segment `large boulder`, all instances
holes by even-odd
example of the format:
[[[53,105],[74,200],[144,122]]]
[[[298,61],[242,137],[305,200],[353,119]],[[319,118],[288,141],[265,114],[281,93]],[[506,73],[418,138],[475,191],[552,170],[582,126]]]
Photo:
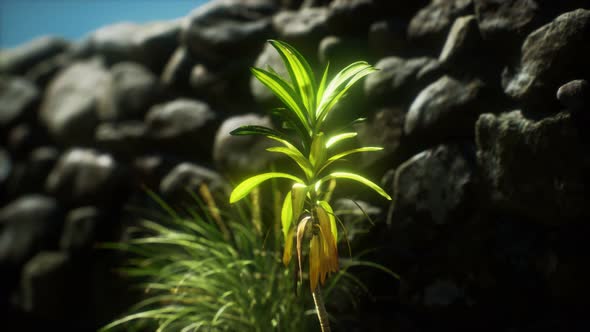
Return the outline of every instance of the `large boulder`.
[[[94,130],[99,121],[97,111],[99,101],[106,92],[109,81],[109,74],[99,61],[91,61],[87,62],[77,62],[68,67],[57,76],[50,84],[45,93],[40,115],[41,120],[55,139],[66,145],[87,144],[93,140]]]
[[[419,91],[434,80],[431,74],[425,70],[439,64],[436,59],[425,57],[406,59],[394,56],[381,59],[374,66],[380,70],[366,77],[364,84],[364,89],[368,102],[378,105],[404,105],[409,103]]]
[[[150,110],[146,116],[147,134],[156,149],[163,149],[167,151],[172,151],[190,156],[190,157],[204,161],[210,160],[211,147],[213,142],[213,138],[219,124],[219,117],[217,113],[210,108],[208,104],[197,100],[185,99],[178,99],[173,101],[156,105]]]
[[[522,46],[520,62],[516,68],[508,68],[503,74],[503,85],[505,93],[521,104],[523,111],[536,113],[555,112],[559,110],[555,94],[559,86],[572,80],[590,77],[590,65],[588,61],[590,57],[590,10],[580,9],[561,15],[554,20],[529,34]]]
[[[269,17],[278,9],[274,1],[258,0],[249,0],[245,1],[235,0],[218,0],[209,2],[197,8],[187,16],[183,23],[182,36],[183,43],[188,49],[193,57],[219,63],[232,58],[238,54],[242,57],[256,54],[260,49],[264,41],[271,36],[271,26]]]
[[[59,152],[56,148],[48,146],[41,146],[33,149],[22,162],[18,162],[13,165],[11,174],[6,184],[6,194],[11,197],[17,197],[26,194],[34,193],[39,194],[43,194],[45,181],[59,158]]]
[[[431,144],[442,140],[473,137],[475,133],[474,126],[479,114],[483,113],[489,106],[485,104],[488,97],[485,83],[477,79],[466,81],[458,80],[449,76],[444,76],[420,92],[411,105],[405,119],[404,128],[405,134],[427,144]]]
[[[190,191],[198,195],[203,190],[202,186],[206,186],[208,190],[214,192],[228,190],[227,185],[221,175],[210,169],[191,163],[186,162],[179,164],[170,171],[162,180],[160,184],[160,191],[169,201],[178,202],[183,200],[195,203],[188,193]]]
[[[498,66],[494,66],[492,61],[486,58],[487,49],[483,43],[475,16],[469,15],[457,18],[453,24],[438,59],[442,65],[453,72],[464,75],[470,75],[483,71],[491,71],[493,76],[497,76]]]
[[[311,59],[310,54],[316,54],[317,46],[320,40],[328,34],[327,22],[328,16],[328,9],[324,7],[314,7],[310,8],[303,8],[297,11],[282,11],[273,17],[272,23],[279,39],[283,40],[295,46],[306,58]]]
[[[15,273],[22,265],[39,251],[56,247],[63,222],[62,211],[56,200],[50,197],[39,195],[23,196],[0,209],[0,268],[4,277],[6,273]]]
[[[434,55],[438,53],[444,44],[447,34],[456,18],[473,13],[473,7],[472,0],[431,0],[430,4],[417,12],[410,22],[407,33],[409,39],[413,44],[430,52]]]
[[[158,83],[155,75],[144,67],[136,63],[126,62],[122,62],[113,66],[110,71],[109,82],[105,94],[101,96],[98,112],[100,120],[105,121],[116,121],[138,119],[142,119],[144,115],[148,110],[152,103],[157,100],[159,91]]]
[[[246,114],[227,118],[221,125],[216,134],[213,149],[213,157],[216,167],[225,172],[243,174],[260,172],[266,168],[271,160],[277,159],[275,155],[265,151],[266,148],[272,146],[271,141],[261,136],[231,136],[230,132],[242,126],[249,125],[272,127],[272,123],[269,117],[255,114]]]
[[[590,83],[586,80],[583,79],[579,80],[574,80],[567,83],[561,86],[558,90],[556,96],[563,106],[574,112],[579,111],[581,112],[587,109],[590,105]]]
[[[96,129],[95,134],[96,145],[100,148],[109,151],[119,158],[127,160],[150,149],[150,143],[147,132],[147,125],[142,121],[123,121],[121,122],[109,122],[100,124]]]
[[[520,110],[495,116],[491,114],[482,114],[476,123],[476,133],[479,163],[491,191],[491,198],[498,208],[542,223],[559,225],[578,220],[586,220],[590,215],[587,207],[590,202],[588,192],[589,183],[590,157],[586,148],[588,140],[581,123],[570,113],[562,113],[537,121],[525,118]]]
[[[45,36],[33,40],[27,43],[15,48],[0,51],[0,73],[5,74],[23,75],[31,68],[42,61],[52,57],[67,50],[69,46],[68,42],[62,38],[50,36]]]
[[[36,118],[34,107],[40,98],[40,93],[38,88],[33,84],[27,80],[19,77],[0,76],[0,129],[6,130],[6,128],[20,121],[32,120]]]
[[[75,148],[64,153],[48,177],[46,183],[46,189],[62,201],[74,206],[78,206],[90,204],[107,207],[120,206],[125,195],[129,180],[126,175],[125,169],[110,155],[98,152],[94,150]]]
[[[176,49],[168,60],[164,68],[160,77],[161,82],[165,87],[178,90],[179,89],[188,89],[191,69],[195,63],[195,61],[186,47],[181,46]]]
[[[139,62],[156,73],[160,72],[163,66],[174,50],[178,45],[178,41],[181,28],[181,20],[166,21],[140,24],[125,22],[110,25],[102,27],[88,35],[82,43],[78,51],[82,57],[92,54],[98,54],[105,58],[108,64],[114,64],[119,62],[128,61]]]

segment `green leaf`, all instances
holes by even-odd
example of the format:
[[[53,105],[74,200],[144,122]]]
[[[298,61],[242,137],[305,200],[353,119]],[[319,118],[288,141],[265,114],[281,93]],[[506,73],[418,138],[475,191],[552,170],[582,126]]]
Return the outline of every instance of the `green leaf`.
[[[253,188],[257,186],[261,183],[272,178],[285,178],[290,179],[298,183],[305,183],[302,180],[292,175],[285,173],[271,172],[257,175],[252,177],[245,180],[235,187],[230,196],[230,203],[234,203],[245,197]]]
[[[276,49],[282,58],[289,73],[293,84],[298,93],[301,98],[302,103],[307,109],[307,113],[312,121],[315,119],[315,93],[317,88],[314,74],[310,66],[304,57],[294,48],[288,44],[281,41],[273,40],[269,40],[270,44]]]
[[[384,149],[381,147],[361,147],[363,148],[358,148],[350,150],[345,151],[341,153],[335,155],[329,158],[328,159],[322,166],[322,168],[318,171],[318,175],[320,173],[331,164],[336,161],[345,157],[352,154],[364,152],[369,152],[380,151]]]
[[[327,78],[329,70],[329,61],[325,69],[321,80],[318,89],[316,99],[317,102],[321,101],[324,93],[327,81]],[[317,106],[319,106],[320,105],[316,105],[316,109],[315,111],[317,116]]]
[[[291,191],[289,191],[286,195],[284,199],[281,211],[281,218],[282,230],[285,240],[286,241],[293,219],[293,212],[291,195]]]
[[[302,124],[296,114],[292,112],[285,108],[276,108],[271,111],[271,113],[281,119],[285,123],[291,127],[295,129],[299,137],[302,141],[304,147],[309,147],[311,139],[310,134],[307,130]]]
[[[327,153],[325,134],[321,132],[316,134],[313,140],[309,156],[309,160],[314,169],[319,169],[326,159]]]
[[[272,152],[282,153],[286,155],[296,162],[309,180],[313,175],[313,170],[311,165],[307,159],[302,155],[300,151],[289,148],[283,147],[272,147],[267,149],[267,151]]]
[[[335,144],[343,140],[350,138],[356,137],[358,133],[354,132],[346,132],[348,133],[344,133],[333,136],[331,138],[327,140],[326,144],[326,148],[329,148]]]
[[[361,183],[367,186],[375,191],[386,199],[391,200],[391,197],[380,187],[376,184],[365,178],[357,174],[346,172],[334,172],[321,179],[323,180],[334,179],[348,179],[356,181]]]
[[[301,215],[303,211],[306,196],[308,191],[308,187],[303,184],[299,183],[295,183],[292,187],[291,191],[292,205],[292,214],[293,212],[292,220],[298,220]]]
[[[308,130],[310,130],[310,125],[308,122],[306,112],[305,112],[298,95],[293,89],[290,84],[286,82],[279,76],[270,72],[257,68],[251,68],[252,73],[257,79],[271,90],[289,109],[295,113],[303,126]]]
[[[239,136],[244,135],[260,135],[279,142],[286,146],[289,149],[300,154],[302,153],[290,142],[288,137],[282,133],[275,130],[267,127],[251,125],[247,125],[238,128],[230,132],[231,135]]]
[[[330,110],[339,100],[348,89],[361,78],[376,70],[376,69],[364,61],[357,61],[348,66],[338,73],[330,82],[323,94],[316,112],[317,121],[320,123],[324,121]]]

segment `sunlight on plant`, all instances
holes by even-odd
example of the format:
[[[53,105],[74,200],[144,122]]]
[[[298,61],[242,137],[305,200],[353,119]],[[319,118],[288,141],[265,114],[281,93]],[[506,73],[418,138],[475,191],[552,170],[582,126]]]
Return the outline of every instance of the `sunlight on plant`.
[[[281,214],[282,231],[285,245],[282,259],[285,266],[290,263],[295,247],[298,265],[297,273],[301,282],[303,275],[303,255],[305,245],[308,252],[310,288],[315,301],[318,317],[323,331],[329,331],[329,324],[318,284],[323,285],[328,275],[338,271],[339,267],[337,246],[338,238],[338,229],[335,215],[329,202],[336,180],[352,180],[365,185],[390,201],[390,196],[376,184],[354,172],[330,171],[333,164],[352,154],[383,150],[379,147],[363,147],[341,152],[334,151],[339,142],[356,137],[356,132],[344,132],[328,133],[328,121],[334,107],[357,81],[377,69],[363,61],[354,62],[339,72],[328,83],[329,65],[325,69],[319,85],[309,64],[296,49],[282,41],[270,40],[271,44],[280,55],[289,73],[290,82],[279,76],[271,67],[267,70],[252,67],[252,73],[280,99],[286,107],[272,112],[283,120],[287,131],[278,131],[270,128],[258,126],[245,126],[232,131],[232,135],[262,135],[280,143],[282,146],[268,148],[270,152],[282,153],[293,160],[302,172],[296,175],[279,172],[271,172],[257,175],[247,179],[235,187],[230,197],[230,203],[234,203],[245,197],[257,186],[270,179],[283,178],[293,181],[292,189],[284,196]],[[295,135],[288,135],[288,129]]]

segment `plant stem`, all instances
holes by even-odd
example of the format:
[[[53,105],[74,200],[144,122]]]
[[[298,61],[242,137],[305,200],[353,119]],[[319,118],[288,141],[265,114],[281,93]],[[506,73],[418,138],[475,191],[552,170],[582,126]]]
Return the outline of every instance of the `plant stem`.
[[[317,285],[315,290],[312,293],[313,299],[316,307],[316,311],[320,324],[322,332],[331,332],[327,311],[326,311],[323,299],[321,294],[320,285]]]

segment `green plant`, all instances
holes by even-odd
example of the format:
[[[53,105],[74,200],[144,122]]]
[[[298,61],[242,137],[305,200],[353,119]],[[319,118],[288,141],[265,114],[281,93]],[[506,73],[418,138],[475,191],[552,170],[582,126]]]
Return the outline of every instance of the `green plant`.
[[[273,111],[295,135],[261,126],[246,126],[235,129],[231,134],[238,135],[262,135],[279,142],[283,146],[271,147],[267,151],[285,154],[297,164],[301,172],[297,175],[281,172],[272,172],[260,174],[247,179],[235,187],[230,197],[230,203],[234,203],[247,196],[253,189],[266,180],[277,178],[284,178],[293,181],[291,189],[284,197],[281,214],[282,230],[285,244],[283,258],[283,264],[288,265],[291,259],[295,242],[298,265],[296,272],[302,281],[302,258],[305,240],[309,239],[309,281],[322,331],[329,331],[330,327],[318,284],[323,285],[328,274],[338,271],[339,266],[337,249],[338,231],[335,215],[329,202],[334,186],[329,184],[339,180],[353,180],[365,185],[391,201],[390,196],[376,184],[354,172],[328,171],[334,163],[350,155],[361,152],[380,151],[381,147],[362,147],[337,153],[333,151],[339,142],[357,136],[356,132],[327,133],[330,116],[334,107],[356,82],[377,69],[363,61],[354,62],[339,72],[328,82],[329,65],[324,71],[321,81],[317,84],[314,73],[305,58],[293,47],[282,41],[270,40],[271,44],[281,56],[289,74],[290,82],[282,78],[272,69],[266,70],[258,68],[251,68],[253,75],[270,89],[287,107]]]
[[[307,331],[306,317],[302,299],[292,291],[294,277],[291,272],[281,268],[281,254],[278,246],[280,234],[261,232],[259,226],[266,227],[273,215],[262,215],[262,200],[255,194],[247,206],[219,207],[207,187],[201,187],[200,196],[194,195],[195,204],[179,212],[171,207],[154,194],[150,194],[166,212],[142,222],[140,226],[132,231],[132,239],[125,242],[108,244],[104,247],[117,249],[132,255],[121,272],[141,283],[135,285],[144,291],[145,298],[130,309],[131,313],[107,325],[100,331],[110,331],[124,328],[134,330],[183,332],[194,331],[228,331],[263,332],[270,331]],[[223,196],[222,201],[227,203],[227,196]]]

